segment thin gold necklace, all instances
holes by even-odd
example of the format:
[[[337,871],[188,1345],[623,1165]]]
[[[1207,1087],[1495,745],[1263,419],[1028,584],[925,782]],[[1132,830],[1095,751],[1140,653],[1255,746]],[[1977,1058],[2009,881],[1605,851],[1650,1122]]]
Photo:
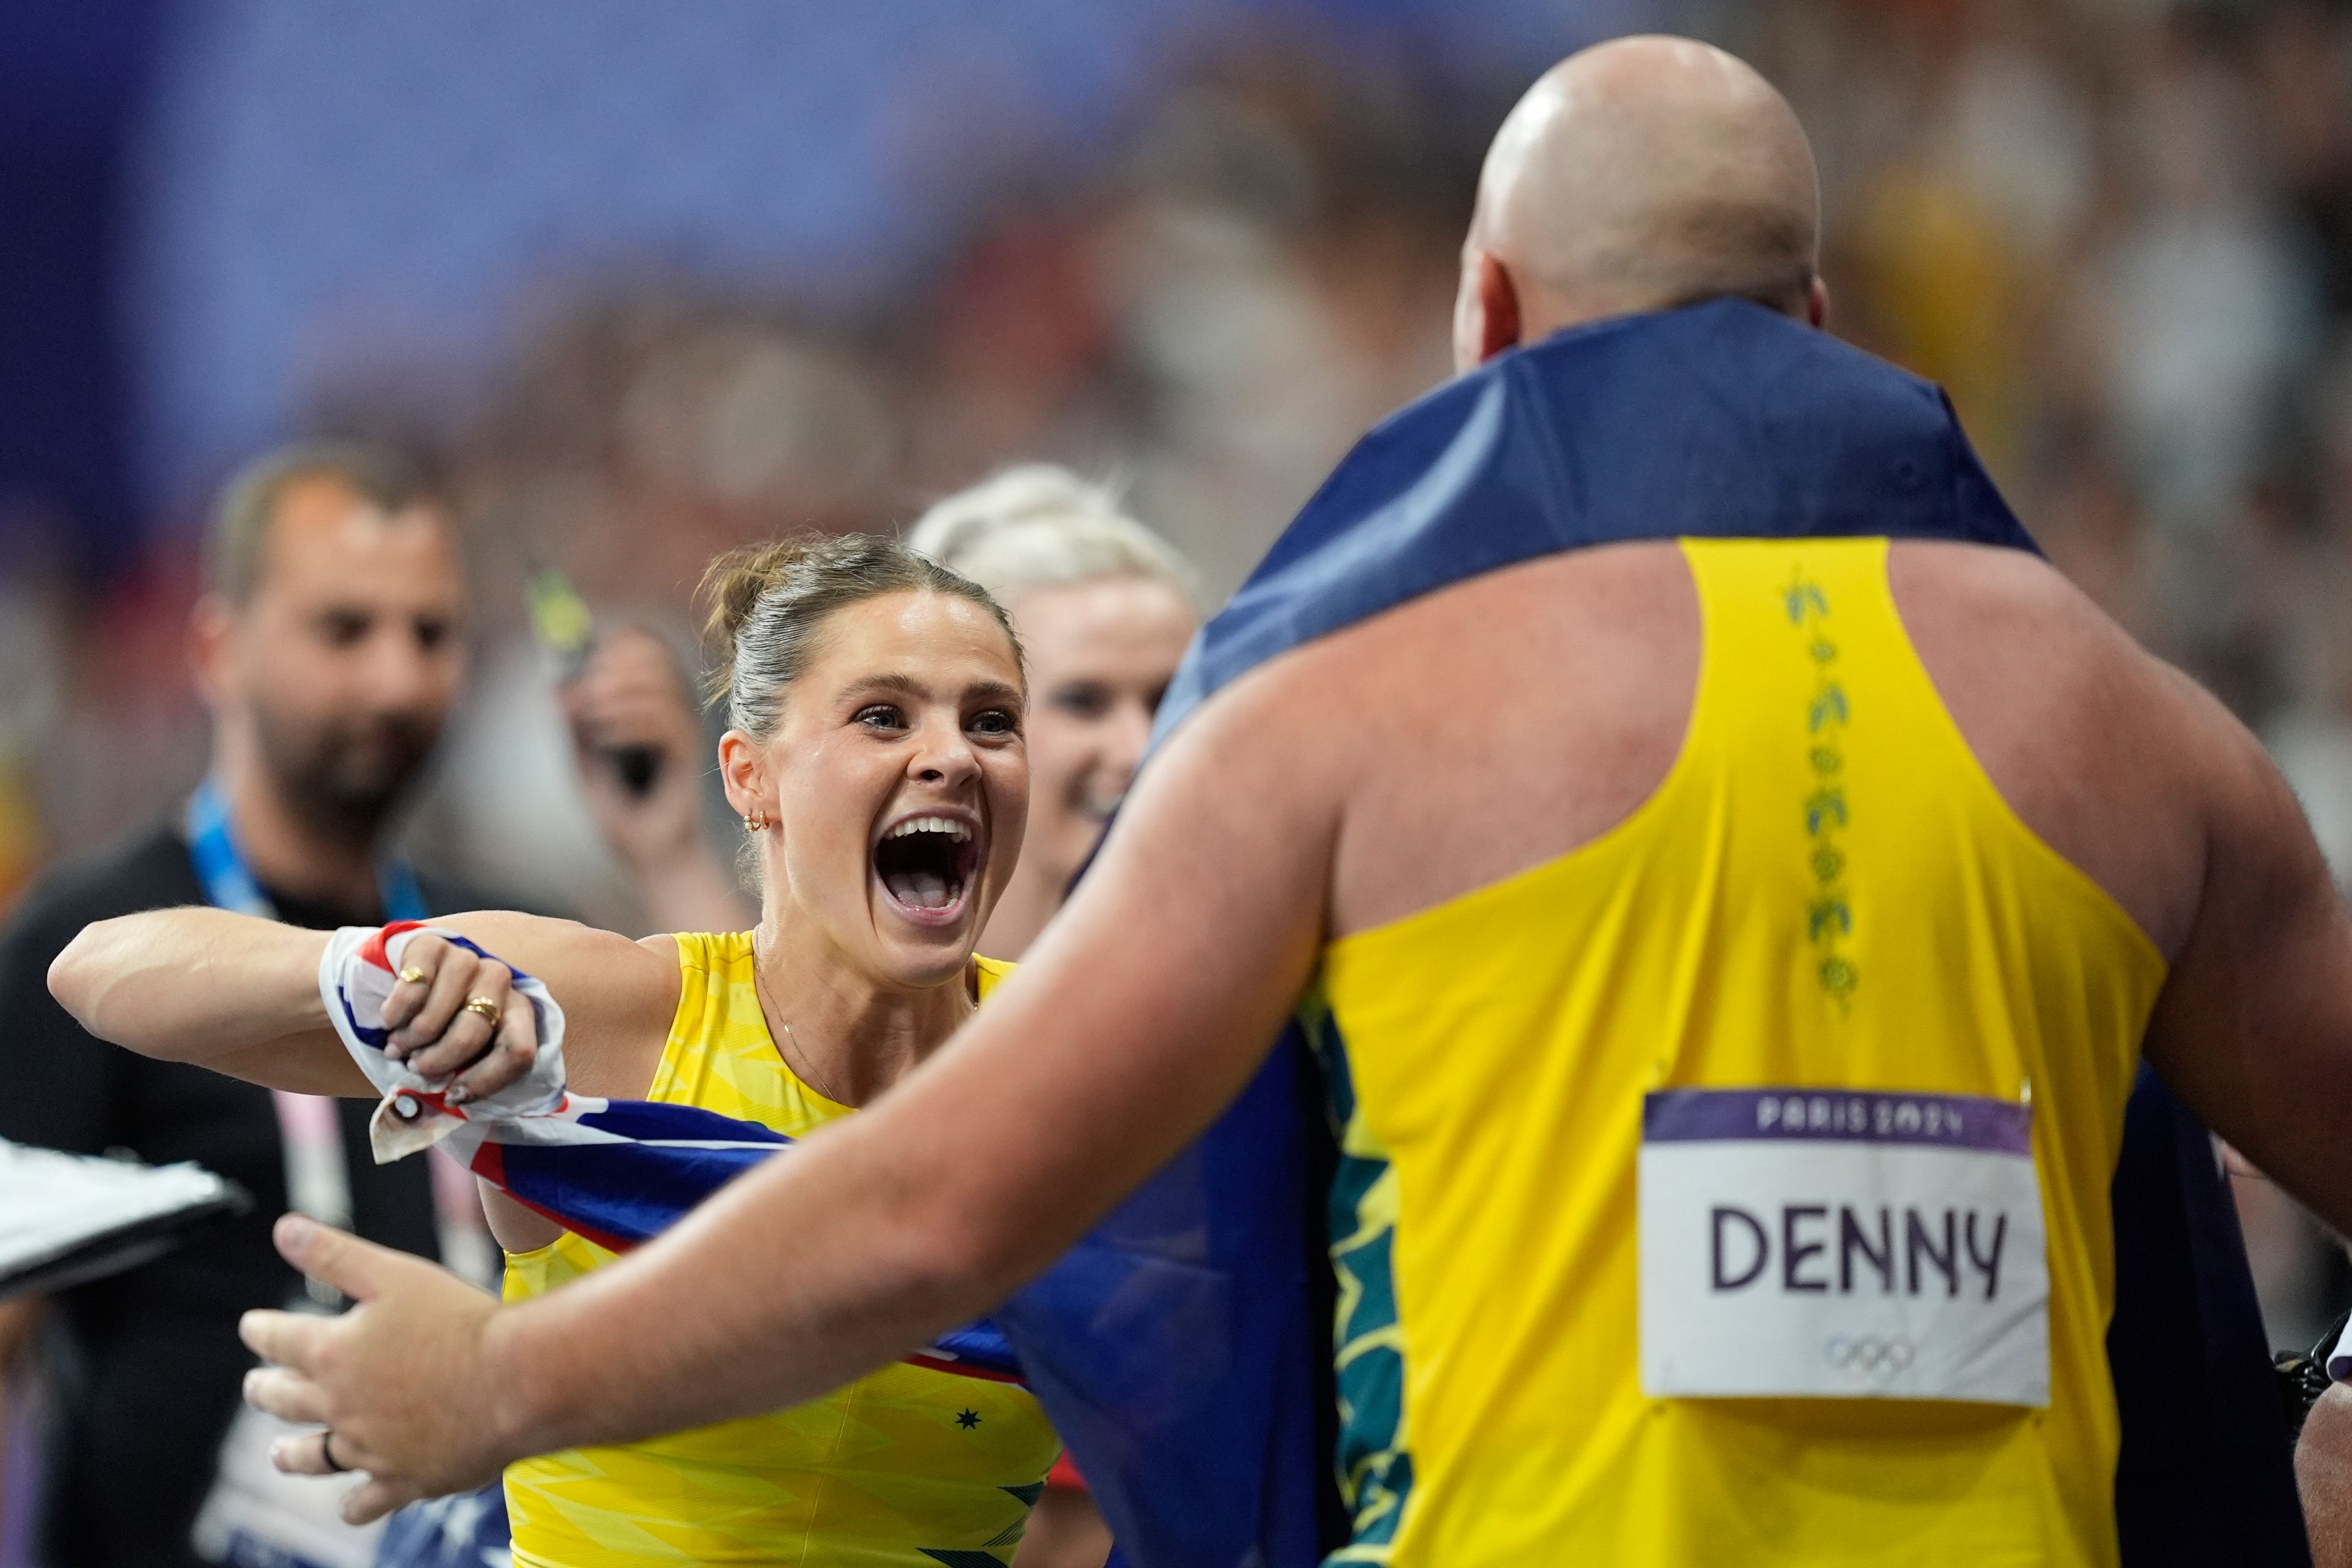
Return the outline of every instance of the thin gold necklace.
[[[790,1048],[783,1052],[788,1068],[801,1075],[824,1096],[836,1104],[847,1105],[851,1103],[834,1090],[828,1081],[816,1072],[804,1048],[798,1046],[797,1037],[790,1023],[784,1020],[766,992],[760,970],[758,947],[754,946],[754,974],[755,996],[776,1025],[782,1029]],[[795,1055],[800,1058],[796,1064],[793,1059]]]

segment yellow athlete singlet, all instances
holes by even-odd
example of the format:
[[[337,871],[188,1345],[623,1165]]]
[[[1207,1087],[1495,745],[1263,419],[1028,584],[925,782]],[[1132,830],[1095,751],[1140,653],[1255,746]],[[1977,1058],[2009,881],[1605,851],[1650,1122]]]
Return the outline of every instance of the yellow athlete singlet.
[[[2114,1565],[2112,1488],[2119,1430],[2104,1346],[2113,1286],[2108,1191],[2138,1046],[2166,968],[2148,939],[2105,893],[2032,834],[1997,795],[1938,699],[1895,614],[1883,541],[1685,542],[1704,616],[1703,667],[1682,752],[1656,793],[1617,827],[1562,858],[1329,946],[1303,1019],[1324,1063],[1343,1143],[1331,1201],[1341,1474],[1356,1531],[1334,1562],[1456,1568],[1549,1563]]]
[[[976,1568],[1008,1562],[1060,1445],[1034,1397],[1015,1384],[898,1363],[803,1405],[629,1446],[562,1452],[510,1466],[504,1484],[517,1568],[585,1568],[656,1563],[754,1563],[793,1568]],[[797,1137],[851,1110],[808,1088],[786,1065],[770,1035],[755,992],[751,933],[677,935],[683,993],[647,1099],[715,1110]],[[539,1295],[612,1260],[614,1255],[568,1232],[549,1247],[508,1258],[504,1294],[509,1301]],[[1011,966],[976,959],[982,998]]]

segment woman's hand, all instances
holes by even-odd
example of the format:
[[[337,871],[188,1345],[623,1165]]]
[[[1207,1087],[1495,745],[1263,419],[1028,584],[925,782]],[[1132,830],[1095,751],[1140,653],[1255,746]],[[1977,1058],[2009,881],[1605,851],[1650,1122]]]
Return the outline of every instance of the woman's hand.
[[[446,1095],[450,1103],[464,1103],[496,1092],[529,1074],[537,1052],[537,1024],[530,1002],[511,987],[511,970],[501,961],[478,954],[429,932],[417,932],[402,948],[400,975],[382,1012],[390,1031],[385,1055],[426,1079],[437,1080],[456,1075]]]

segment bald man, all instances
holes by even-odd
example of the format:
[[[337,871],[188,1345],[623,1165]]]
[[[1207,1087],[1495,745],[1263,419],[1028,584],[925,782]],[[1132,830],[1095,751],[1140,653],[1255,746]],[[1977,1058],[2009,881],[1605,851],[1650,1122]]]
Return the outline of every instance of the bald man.
[[[2099,1343],[2108,1310],[2106,1201],[2125,1097],[2143,1049],[2213,1126],[2337,1226],[2352,1225],[2352,1169],[2331,1152],[2352,1103],[2352,933],[2293,801],[2248,734],[2021,547],[2021,540],[1931,391],[1806,329],[1821,316],[1810,155],[1778,95],[1728,56],[1681,40],[1634,39],[1565,61],[1512,114],[1485,170],[1456,320],[1465,377],[1366,445],[1375,458],[1413,447],[1427,482],[1330,536],[1309,512],[1220,622],[1286,608],[1272,655],[1212,627],[1171,702],[1185,706],[1075,899],[987,1010],[886,1100],[743,1180],[633,1258],[542,1300],[503,1310],[434,1271],[298,1220],[280,1229],[289,1257],[364,1304],[334,1323],[257,1314],[247,1337],[280,1365],[248,1390],[267,1408],[333,1427],[337,1452],[371,1474],[352,1511],[477,1483],[515,1457],[745,1415],[829,1390],[1003,1300],[1213,1120],[1256,1071],[1278,1025],[1306,1019],[1345,1129],[1331,1204],[1341,1314],[1336,1362],[1353,1562],[1410,1563],[2114,1563],[2115,1406]],[[1464,488],[1494,500],[1478,533],[1436,536],[1452,574],[1402,595],[1378,572]],[[1865,413],[1833,429],[1802,422],[1824,407]]]
[[[1819,184],[1808,140],[1787,101],[1753,70],[1726,53],[1685,40],[1632,39],[1584,51],[1541,78],[1503,122],[1486,157],[1462,268],[1454,321],[1455,365],[1462,370],[1565,326],[1722,297],[1747,299],[1822,326],[1828,311],[1827,289],[1818,274]]]

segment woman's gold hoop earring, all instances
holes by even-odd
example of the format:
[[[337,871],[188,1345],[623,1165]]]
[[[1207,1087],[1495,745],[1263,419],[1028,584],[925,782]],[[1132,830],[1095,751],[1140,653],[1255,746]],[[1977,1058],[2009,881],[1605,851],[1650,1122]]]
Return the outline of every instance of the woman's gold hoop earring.
[[[765,830],[772,824],[763,808],[756,807],[743,818],[747,830],[755,833]]]

